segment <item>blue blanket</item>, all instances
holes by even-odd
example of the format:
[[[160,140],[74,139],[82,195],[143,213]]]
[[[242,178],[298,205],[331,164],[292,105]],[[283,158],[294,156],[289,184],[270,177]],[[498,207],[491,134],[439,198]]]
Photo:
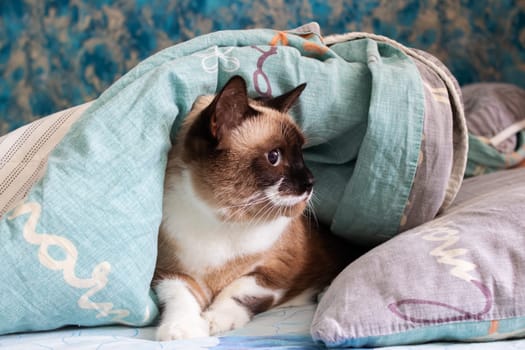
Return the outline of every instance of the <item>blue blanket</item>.
[[[157,233],[162,213],[162,192],[167,153],[183,119],[198,95],[215,93],[232,75],[240,75],[247,81],[250,96],[276,96],[303,82],[308,84],[292,113],[308,137],[305,157],[316,178],[316,209],[318,218],[336,233],[358,243],[372,245],[386,240],[411,225],[428,221],[453,199],[464,171],[466,155],[466,132],[454,84],[438,62],[385,38],[362,34],[324,40],[310,27],[288,32],[262,29],[218,32],[196,38],[164,50],[139,64],[104,93],[81,115],[47,159],[47,171],[32,187],[26,198],[0,220],[0,253],[4,258],[0,271],[0,280],[11,282],[0,284],[1,333],[47,329],[69,324],[90,325],[121,323],[138,325],[151,324],[159,312],[149,286],[155,265]],[[37,173],[18,181],[25,167],[33,166],[42,173],[46,155],[39,151],[71,112],[50,121],[48,130],[36,136],[47,120],[40,121],[10,135],[0,146],[2,187],[10,190],[0,192],[2,206],[17,202],[6,194],[20,193],[38,178]],[[23,144],[32,143],[26,154],[20,154]],[[439,113],[430,113],[439,105]],[[438,185],[428,186],[436,178]],[[22,182],[19,190],[11,188]]]

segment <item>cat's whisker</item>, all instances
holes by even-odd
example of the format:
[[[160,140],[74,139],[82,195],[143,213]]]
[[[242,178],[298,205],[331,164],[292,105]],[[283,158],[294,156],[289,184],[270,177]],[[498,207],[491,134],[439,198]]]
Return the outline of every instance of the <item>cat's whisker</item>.
[[[259,225],[267,220],[270,216],[271,212],[274,207],[273,203],[269,199],[268,202],[264,204],[264,205],[254,216],[255,220],[256,218],[255,225]]]
[[[248,209],[261,204],[265,204],[266,205],[269,200],[263,193],[258,193],[257,195],[253,196],[243,203],[235,205],[226,205],[224,201],[219,203],[220,211],[225,217],[225,221],[229,221],[237,216],[244,216],[244,214],[248,213]],[[225,212],[228,214],[226,216]]]
[[[238,209],[245,210],[254,206],[263,204],[262,205],[253,216],[251,223],[252,226],[259,225],[263,223],[268,221],[272,216],[272,211],[275,207],[273,199],[278,198],[280,194],[276,193],[270,194],[265,194],[264,197],[256,201],[249,203],[245,206]]]
[[[317,217],[315,209],[316,207],[321,201],[319,197],[316,193],[315,190],[312,194],[312,196],[308,204],[308,206],[311,210],[316,218],[316,222],[317,221]]]
[[[307,203],[308,207],[312,207],[313,208],[318,202],[319,204],[319,198],[315,190],[313,190]]]
[[[312,226],[312,221],[314,222],[316,226],[320,223],[319,222],[315,211],[314,202],[318,200],[316,193],[312,191],[306,204],[306,207],[302,214],[308,221],[309,226]]]
[[[257,210],[251,217],[249,224],[250,226],[254,226],[259,222],[256,222],[259,216],[259,213],[264,210],[265,207],[268,206],[268,203],[266,199],[264,201],[256,205],[262,204],[260,205],[263,205],[259,208]]]
[[[275,199],[275,198],[279,198],[280,194],[276,192],[274,193],[265,193],[265,198],[267,201],[265,205],[259,210],[255,216],[255,218],[258,218],[257,223],[259,223],[267,221],[272,215],[272,211],[276,209],[276,207],[274,203]],[[281,208],[277,208],[278,211]]]
[[[317,226],[319,223],[318,218],[314,209],[309,203],[305,210],[303,215],[308,219],[309,225],[310,227],[312,222],[313,221]]]
[[[234,205],[227,205],[229,206],[224,205],[220,205],[220,208],[223,209],[229,209],[246,208],[266,202],[267,199],[266,198],[262,198],[260,199],[255,201],[251,201],[251,202]]]

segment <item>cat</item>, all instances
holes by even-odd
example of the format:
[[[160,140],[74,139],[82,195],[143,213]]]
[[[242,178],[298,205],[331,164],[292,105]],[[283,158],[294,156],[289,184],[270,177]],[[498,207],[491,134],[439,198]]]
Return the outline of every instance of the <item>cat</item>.
[[[305,138],[298,126],[287,113],[305,88],[305,83],[278,97],[258,100],[249,98],[245,81],[238,75],[228,81],[218,94],[198,97],[183,123],[178,138],[168,155],[163,204],[163,216],[159,237],[159,251],[153,285],[162,306],[161,318],[156,337],[161,341],[214,335],[243,326],[256,314],[278,305],[297,305],[309,303],[355,256],[345,241],[329,233],[303,214],[312,195],[314,179],[303,159],[302,150]]]

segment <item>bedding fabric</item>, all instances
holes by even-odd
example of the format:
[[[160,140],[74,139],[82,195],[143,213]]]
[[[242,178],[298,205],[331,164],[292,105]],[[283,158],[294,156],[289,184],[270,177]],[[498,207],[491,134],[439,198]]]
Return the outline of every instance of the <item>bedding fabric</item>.
[[[449,210],[435,220],[405,232],[369,252],[347,267],[335,280],[321,300],[312,324],[312,336],[330,347],[345,346],[387,346],[445,340],[450,341],[475,342],[521,337],[525,334],[525,234],[525,222],[522,217],[525,210],[525,169],[517,169],[472,178],[465,181],[454,203]]]
[[[217,337],[210,337],[188,340],[179,340],[167,342],[158,342],[154,340],[156,330],[152,327],[132,327],[112,326],[88,328],[70,328],[49,332],[19,334],[0,336],[0,348],[6,348],[16,350],[50,349],[54,350],[69,349],[98,349],[102,350],[117,349],[150,350],[160,349],[167,350],[210,349],[220,350],[233,349],[263,349],[286,350],[325,349],[324,345],[313,341],[309,333],[309,328],[315,308],[315,304],[305,306],[274,309],[258,315],[248,324],[241,329],[223,334]],[[384,350],[496,350],[525,349],[525,340],[514,340],[488,343],[473,343],[467,344],[437,343],[397,347],[390,347],[380,348]]]
[[[209,337],[196,339],[165,342],[155,341],[155,327],[138,328],[134,327],[123,327],[69,328],[52,332],[31,333],[29,334],[0,336],[0,348],[27,350],[45,348],[54,350],[75,348],[90,349],[131,349],[136,350],[145,349],[179,349],[183,350],[194,349],[246,349],[250,348],[295,349],[318,349],[319,345],[313,342],[308,331],[315,305],[311,304],[299,307],[275,309],[256,316],[253,321],[241,329],[225,333],[219,337]]]
[[[149,284],[151,280],[155,263],[157,226],[160,219],[164,160],[162,155],[170,142],[150,142],[149,137],[157,137],[163,125],[149,127],[148,136],[143,131],[144,125],[117,120],[113,126],[103,123],[97,118],[83,118],[89,109],[89,104],[41,119],[4,137],[0,146],[2,190],[0,197],[0,205],[2,213],[14,206],[0,221],[0,253],[2,257],[0,269],[0,311],[0,333],[51,329],[67,325],[95,325],[115,323],[142,325],[152,323],[158,312]],[[31,184],[43,175],[42,179],[31,189]],[[28,191],[27,199],[19,202]],[[60,145],[51,151],[61,141]]]
[[[465,109],[465,116],[469,133],[469,150],[467,166],[465,176],[475,176],[514,167],[525,161],[525,90],[515,85],[503,83],[478,83],[462,87]]]
[[[314,24],[289,32],[261,29],[212,33],[169,48],[142,62],[85,109],[71,111],[72,118],[59,115],[31,125],[6,137],[0,145],[5,173],[4,184],[10,191],[0,191],[0,203],[6,213],[0,221],[1,280],[10,282],[0,284],[0,333],[50,329],[66,325],[151,324],[159,312],[149,285],[155,265],[157,232],[161,217],[163,180],[167,153],[183,118],[198,95],[216,92],[232,75],[241,75],[247,81],[251,95],[265,97],[279,94],[303,82],[309,84],[292,114],[304,130],[309,142],[304,156],[317,178],[318,216],[337,233],[362,244],[376,244],[392,237],[407,225],[415,225],[432,219],[438,211],[447,207],[455,196],[463,174],[466,160],[466,130],[457,88],[449,73],[434,59],[386,38],[363,33],[331,38],[326,46],[318,34],[318,27]],[[438,141],[447,144],[439,158],[433,151]],[[411,209],[430,202],[429,212],[423,213]],[[425,134],[425,128],[442,131]],[[441,177],[428,186],[430,177]],[[49,122],[53,128],[41,126]]]

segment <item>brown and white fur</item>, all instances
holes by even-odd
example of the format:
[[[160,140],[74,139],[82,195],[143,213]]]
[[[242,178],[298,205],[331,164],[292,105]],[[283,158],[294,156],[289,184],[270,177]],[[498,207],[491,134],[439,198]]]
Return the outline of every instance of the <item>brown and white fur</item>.
[[[343,241],[323,231],[303,214],[312,193],[313,177],[303,161],[302,148],[305,141],[302,133],[287,112],[305,88],[304,84],[283,95],[266,101],[248,99],[244,79],[234,76],[216,96],[203,96],[198,98],[183,124],[176,143],[169,154],[165,183],[163,218],[159,240],[159,251],[154,286],[163,307],[157,338],[163,340],[208,336],[237,328],[246,324],[253,315],[278,305],[295,305],[307,303],[346,266],[352,253]]]

